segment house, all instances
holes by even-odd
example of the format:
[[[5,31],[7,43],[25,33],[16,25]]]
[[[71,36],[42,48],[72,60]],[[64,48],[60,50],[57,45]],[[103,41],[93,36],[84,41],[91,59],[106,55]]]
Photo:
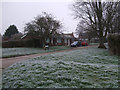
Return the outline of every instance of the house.
[[[2,36],[2,43],[4,41],[8,41],[9,39],[10,38],[6,36]]]
[[[62,45],[66,45],[70,46],[71,43],[74,42],[75,38],[73,34],[74,33],[70,33],[66,34],[63,33],[61,34],[50,35],[52,36],[46,40],[46,44],[47,43],[51,46],[57,46]],[[32,37],[26,34],[27,35],[25,35],[22,37],[20,38],[23,40],[32,40],[32,38],[36,39],[37,42],[37,39],[39,43],[39,38],[37,37]]]
[[[74,33],[65,34],[61,33],[63,34],[53,35],[52,35],[50,39],[49,37],[46,41],[46,43],[49,43],[49,45],[55,46],[58,45],[56,46],[62,45],[66,45],[70,46],[71,43],[74,42],[75,38],[73,34]]]
[[[80,33],[78,37],[78,39],[82,41],[86,41],[90,43],[98,43],[99,41],[98,37],[93,33],[94,34],[84,33]]]
[[[78,39],[81,40],[87,40],[88,38],[88,37],[87,33],[79,33]]]

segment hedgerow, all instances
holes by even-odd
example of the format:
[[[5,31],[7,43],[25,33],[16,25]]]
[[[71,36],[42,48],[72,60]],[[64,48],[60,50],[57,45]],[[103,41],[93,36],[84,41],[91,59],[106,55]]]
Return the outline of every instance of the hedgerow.
[[[109,50],[112,54],[119,55],[120,57],[120,34],[109,34],[108,37],[108,42]]]

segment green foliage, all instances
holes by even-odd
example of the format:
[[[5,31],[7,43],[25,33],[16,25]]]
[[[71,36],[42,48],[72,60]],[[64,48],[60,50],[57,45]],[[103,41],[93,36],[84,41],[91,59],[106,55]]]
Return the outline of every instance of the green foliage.
[[[16,26],[14,25],[10,25],[4,34],[4,36],[6,36],[10,38],[11,36],[17,33],[19,33],[19,32]]]
[[[108,43],[110,52],[117,55],[120,55],[120,34],[110,34],[108,37]]]

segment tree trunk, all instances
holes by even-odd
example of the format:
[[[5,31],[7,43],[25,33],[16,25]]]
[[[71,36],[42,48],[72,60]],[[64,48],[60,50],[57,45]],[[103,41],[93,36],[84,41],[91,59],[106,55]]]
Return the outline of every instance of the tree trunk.
[[[100,48],[107,49],[105,45],[104,44],[104,37],[103,37],[99,38],[99,40],[100,42],[98,48]]]

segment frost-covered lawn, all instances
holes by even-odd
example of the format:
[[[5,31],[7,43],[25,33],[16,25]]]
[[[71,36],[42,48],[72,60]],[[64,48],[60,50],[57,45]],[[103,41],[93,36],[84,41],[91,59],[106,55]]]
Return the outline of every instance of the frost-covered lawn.
[[[81,49],[72,51],[53,54],[41,56],[36,58],[21,62],[19,62],[11,66],[5,70],[3,72],[3,88],[47,88],[55,88],[53,87],[60,88],[73,88],[71,87],[78,88],[117,88],[118,86],[118,57],[116,56],[110,56],[107,50],[100,49],[96,48],[87,48],[85,49]]]
[[[42,48],[2,48],[2,55],[3,59],[5,57],[11,57],[25,55],[32,54],[41,53],[50,52],[62,50],[69,49],[72,47],[64,46],[53,46],[48,49],[50,50],[45,50]],[[0,55],[0,57],[1,57],[1,56]]]

